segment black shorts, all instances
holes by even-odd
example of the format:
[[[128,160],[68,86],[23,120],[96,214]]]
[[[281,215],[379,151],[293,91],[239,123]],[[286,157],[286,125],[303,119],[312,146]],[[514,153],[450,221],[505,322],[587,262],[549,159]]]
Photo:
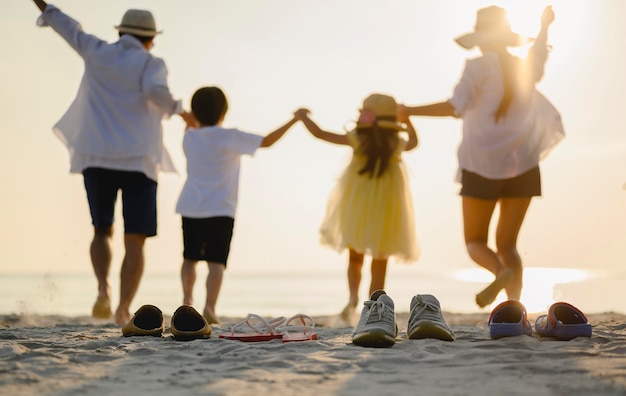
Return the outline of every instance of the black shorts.
[[[222,216],[223,217],[200,218],[192,218],[182,217],[183,240],[184,246],[183,258],[190,260],[199,261],[203,260],[209,262],[227,264],[233,232],[234,224],[234,220],[232,217]]]
[[[489,179],[472,172],[462,170],[462,187],[459,195],[480,199],[495,200],[501,198],[524,198],[536,196],[541,196],[541,180],[539,167],[538,166],[518,176],[507,179]]]
[[[157,232],[157,183],[140,172],[115,170],[99,168],[88,168],[83,171],[84,181],[92,219],[92,223],[97,230],[112,227],[114,220],[114,213],[118,190],[122,190],[122,210],[124,221],[124,229],[126,234],[139,234],[153,237]]]

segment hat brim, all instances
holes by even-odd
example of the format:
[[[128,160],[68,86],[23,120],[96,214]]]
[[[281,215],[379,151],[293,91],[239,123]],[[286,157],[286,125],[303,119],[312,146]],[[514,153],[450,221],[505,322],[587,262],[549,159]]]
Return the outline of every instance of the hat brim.
[[[162,31],[158,31],[148,30],[130,27],[123,26],[119,25],[121,26],[113,26],[121,33],[125,33],[146,37],[153,37],[157,35],[162,33]]]
[[[485,43],[498,41],[503,43],[507,46],[521,46],[526,44],[533,39],[511,32],[504,33],[500,32],[482,32],[473,32],[457,37],[455,40],[457,44],[466,49],[471,49],[477,46]]]

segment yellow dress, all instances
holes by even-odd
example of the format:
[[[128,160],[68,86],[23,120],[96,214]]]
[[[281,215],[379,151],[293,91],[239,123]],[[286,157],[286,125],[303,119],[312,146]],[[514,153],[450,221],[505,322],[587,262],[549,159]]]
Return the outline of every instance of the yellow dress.
[[[388,167],[380,177],[372,177],[368,174],[359,175],[359,171],[365,165],[366,157],[358,151],[358,139],[355,132],[349,132],[348,137],[354,153],[350,163],[340,177],[329,198],[326,213],[320,231],[321,243],[341,252],[346,248],[350,248],[360,253],[367,254],[375,258],[387,258],[392,257],[399,262],[409,263],[417,260],[419,256],[419,249],[416,237],[412,196],[410,192],[407,173],[401,156],[407,141],[400,140],[398,146],[393,154]]]

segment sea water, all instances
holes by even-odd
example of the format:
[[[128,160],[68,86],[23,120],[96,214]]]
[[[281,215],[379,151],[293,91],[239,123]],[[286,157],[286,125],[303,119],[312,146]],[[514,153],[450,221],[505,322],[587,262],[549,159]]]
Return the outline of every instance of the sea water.
[[[314,315],[333,315],[339,313],[348,301],[347,282],[343,268],[334,272],[308,272],[288,273],[281,271],[259,273],[226,271],[217,306],[218,315],[230,317],[242,317],[249,313],[289,316],[299,312]],[[596,274],[573,269],[553,268],[527,268],[525,274],[525,286],[522,298],[529,312],[544,312],[554,301],[568,301],[588,313],[617,312],[626,314],[626,273]],[[0,274],[0,314],[30,314],[76,316],[89,315],[96,296],[96,280],[92,273],[50,273],[46,274]],[[477,269],[435,274],[426,272],[389,270],[385,289],[395,302],[397,312],[408,312],[411,297],[416,294],[433,294],[439,299],[444,311],[458,313],[488,312],[493,305],[480,309],[475,305],[474,296],[493,278],[488,272]],[[178,272],[166,273],[145,273],[130,311],[144,304],[154,304],[170,315],[182,302],[182,288]],[[194,306],[199,310],[203,309],[205,271],[199,267],[198,278],[194,291]],[[114,274],[111,278],[113,306],[118,302],[119,278]],[[367,299],[369,279],[365,270],[361,290],[361,300]],[[507,299],[502,292],[495,303]]]

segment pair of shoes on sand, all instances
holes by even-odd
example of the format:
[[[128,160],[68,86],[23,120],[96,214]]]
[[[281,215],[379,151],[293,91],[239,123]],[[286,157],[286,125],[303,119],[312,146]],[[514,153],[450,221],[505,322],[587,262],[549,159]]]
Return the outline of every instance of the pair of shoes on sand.
[[[355,345],[370,347],[389,347],[395,344],[398,331],[396,320],[394,301],[383,290],[376,290],[364,304],[359,321],[352,333],[352,340]],[[441,310],[439,301],[434,296],[427,294],[422,295],[418,294],[411,299],[410,312],[407,334],[407,339],[420,339],[431,338],[449,341],[453,341],[455,337],[453,332],[448,325]]]
[[[212,329],[204,317],[199,313],[190,305],[181,305],[174,313],[171,320],[170,330],[173,336],[177,340],[189,340],[207,338],[211,337]],[[153,305],[142,305],[137,311],[131,319],[122,329],[123,336],[150,336],[161,337],[165,329],[162,311],[157,307]]]
[[[297,314],[287,319],[283,316],[267,319],[255,314],[250,313],[244,320],[233,325],[230,332],[219,335],[219,338],[247,342],[258,342],[269,341],[280,338],[283,342],[308,341],[317,340],[319,336],[315,332],[315,323],[312,317],[302,314]]]
[[[547,315],[542,315],[538,317],[535,323],[535,330],[538,335],[542,337],[550,337],[560,340],[570,340],[577,337],[591,337],[592,329],[585,315],[577,308],[572,305],[565,302],[558,302],[551,305],[548,311]],[[523,335],[532,336],[532,328],[527,318],[527,312],[525,306],[518,301],[510,300],[502,303],[495,307],[490,315],[488,323],[490,331],[490,335],[492,339]]]

